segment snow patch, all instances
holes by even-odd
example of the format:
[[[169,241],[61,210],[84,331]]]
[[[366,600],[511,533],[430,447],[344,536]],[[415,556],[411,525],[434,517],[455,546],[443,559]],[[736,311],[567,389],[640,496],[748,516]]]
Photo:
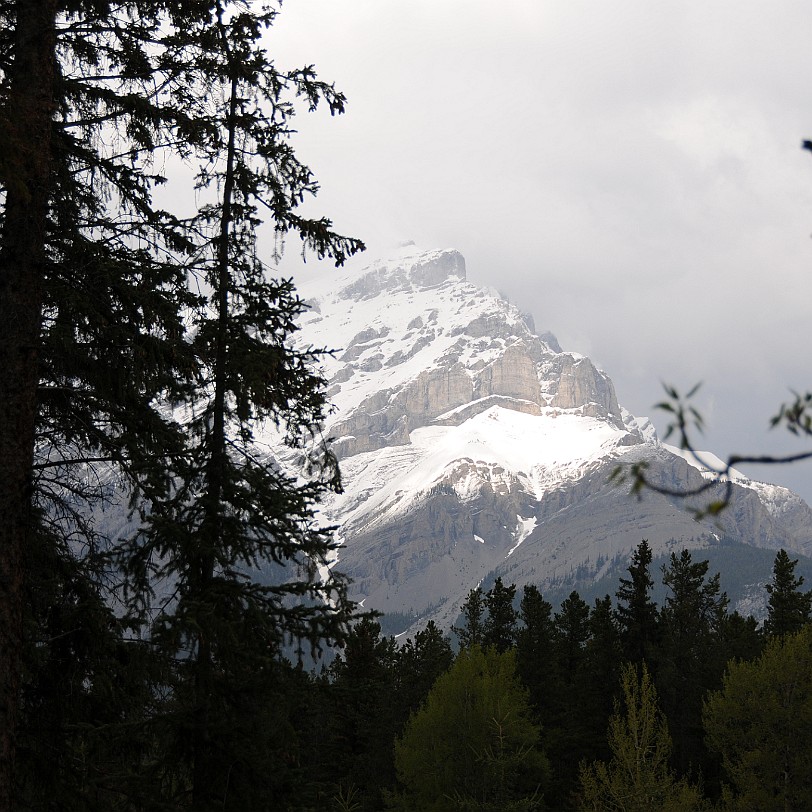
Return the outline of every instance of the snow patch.
[[[509,551],[505,557],[505,559],[509,558],[512,554],[533,531],[537,525],[537,521],[536,517],[532,517],[525,519],[517,514],[517,520],[516,541],[514,545]]]

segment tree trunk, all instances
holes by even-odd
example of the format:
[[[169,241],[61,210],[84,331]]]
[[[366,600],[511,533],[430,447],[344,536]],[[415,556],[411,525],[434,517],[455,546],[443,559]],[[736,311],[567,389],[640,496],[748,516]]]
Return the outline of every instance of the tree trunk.
[[[196,581],[197,596],[203,605],[210,599],[211,584],[214,574],[215,548],[220,543],[224,480],[227,463],[226,428],[226,406],[230,271],[229,264],[229,249],[232,201],[235,179],[235,151],[238,80],[232,76],[230,83],[230,92],[227,125],[228,138],[216,266],[217,320],[211,434],[209,440],[206,479],[205,511],[200,533],[203,544]],[[212,762],[211,741],[212,638],[204,622],[200,630],[195,667],[196,720],[194,732],[193,801],[195,809],[209,809],[214,800],[214,766]],[[231,53],[221,17],[219,25],[225,51],[231,64]]]
[[[51,162],[51,135],[54,98],[56,0],[17,0],[13,63],[4,108],[0,112],[0,182],[6,191],[0,250],[0,812],[11,809],[14,774],[16,724],[19,696],[22,635],[23,581],[22,552],[31,531],[32,469],[44,274],[45,240]]]

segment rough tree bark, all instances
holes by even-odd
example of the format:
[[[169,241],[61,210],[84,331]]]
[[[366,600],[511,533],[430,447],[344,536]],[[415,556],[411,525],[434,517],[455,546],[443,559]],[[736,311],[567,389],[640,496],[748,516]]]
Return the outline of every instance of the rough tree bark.
[[[5,193],[4,214],[0,239],[0,810],[10,810],[12,801],[16,723],[20,675],[23,568],[21,555],[31,530],[31,485],[45,254],[44,250],[51,162],[51,131],[54,106],[55,30],[57,0],[19,0],[15,5],[16,23],[13,61],[4,106],[0,111],[0,182]]]

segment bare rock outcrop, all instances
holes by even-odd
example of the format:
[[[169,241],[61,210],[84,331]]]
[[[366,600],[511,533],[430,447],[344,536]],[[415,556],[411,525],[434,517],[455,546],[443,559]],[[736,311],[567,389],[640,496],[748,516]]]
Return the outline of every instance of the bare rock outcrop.
[[[393,406],[416,421],[425,422],[451,409],[469,403],[474,396],[473,382],[467,370],[460,364],[455,364],[449,367],[440,367],[423,371],[393,399]]]
[[[522,344],[514,344],[506,349],[504,353],[479,373],[474,393],[474,397],[484,397],[490,395],[500,395],[541,404],[541,390],[536,365]]]
[[[463,365],[456,364],[449,367],[436,367],[422,372],[398,392],[385,391],[368,398],[346,419],[334,425],[330,433],[336,438],[335,451],[340,458],[389,446],[408,443],[411,430],[454,408],[470,403],[473,398],[473,382]]]
[[[585,416],[608,418],[621,428],[623,424],[620,409],[611,380],[602,372],[597,369],[587,357],[576,357],[566,352],[555,357],[555,363],[558,367],[557,388],[550,401],[551,406],[562,409],[580,409]]]

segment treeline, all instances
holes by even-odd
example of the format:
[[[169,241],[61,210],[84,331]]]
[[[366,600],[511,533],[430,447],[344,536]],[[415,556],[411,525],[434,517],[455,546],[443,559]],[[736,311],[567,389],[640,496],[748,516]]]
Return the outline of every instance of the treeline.
[[[690,552],[673,553],[660,574],[668,594],[661,607],[652,602],[651,548],[642,541],[615,593],[588,606],[575,591],[555,610],[533,584],[521,592],[497,579],[490,590],[473,589],[464,605],[461,626],[454,631],[461,647],[458,655],[432,622],[401,648],[369,617],[356,625],[342,653],[325,672],[302,683],[310,693],[313,723],[300,727],[299,767],[310,777],[305,783],[313,799],[308,808],[303,787],[294,808],[441,810],[452,809],[654,810],[661,809],[812,809],[812,769],[807,762],[812,742],[812,632],[808,626],[812,593],[804,592],[793,561],[783,550],[777,554],[768,594],[768,614],[764,625],[729,610],[727,598],[705,561],[694,561]]]
[[[468,596],[456,634],[459,652],[432,622],[401,646],[369,615],[357,620],[337,657],[317,672],[269,651],[229,653],[221,640],[220,657],[232,657],[229,682],[215,685],[209,703],[208,778],[223,810],[413,810],[812,809],[812,629],[809,625],[811,597],[784,550],[776,555],[765,624],[730,611],[716,575],[687,551],[672,556],[661,572],[669,593],[661,607],[652,602],[651,549],[645,540],[638,546],[616,592],[588,606],[575,591],[555,610],[533,584],[518,592],[498,579],[489,590],[474,589]],[[41,546],[32,563],[41,574],[30,601],[17,763],[17,809],[156,810],[187,807],[196,764],[189,729],[195,722],[194,686],[187,685],[183,663],[167,658],[156,641],[128,638],[119,621],[82,574]]]

